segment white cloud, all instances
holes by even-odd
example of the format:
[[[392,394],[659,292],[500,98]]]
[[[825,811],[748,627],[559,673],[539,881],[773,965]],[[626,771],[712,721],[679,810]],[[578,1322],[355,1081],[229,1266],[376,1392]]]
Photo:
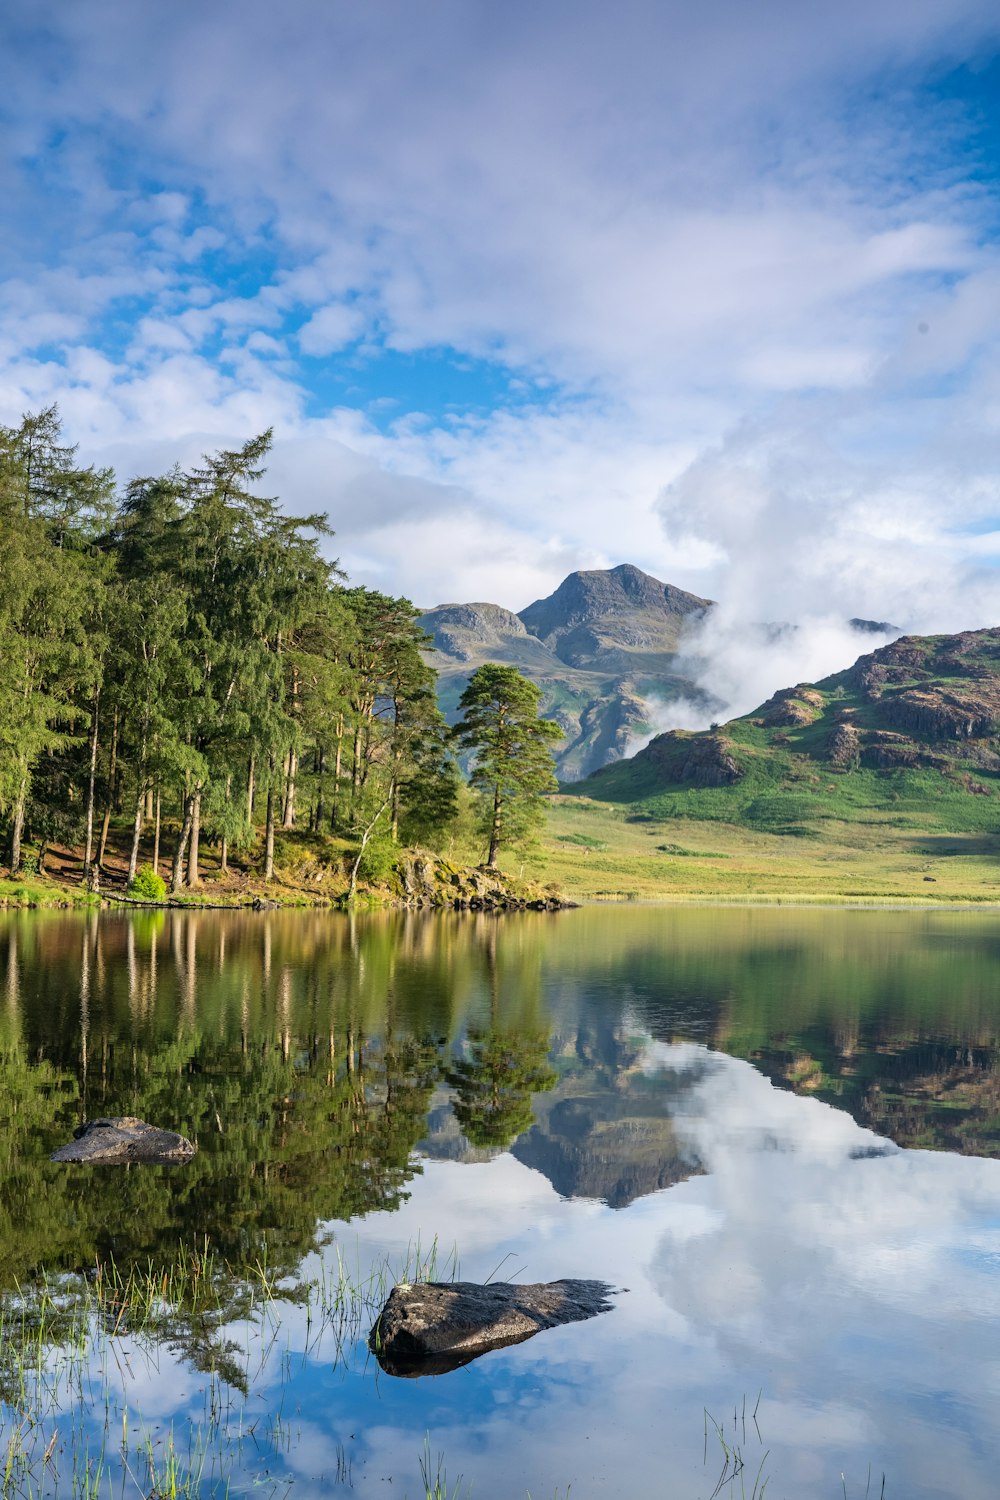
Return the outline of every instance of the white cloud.
[[[365,579],[424,600],[484,596],[517,607],[550,590],[568,568],[633,561],[670,581],[723,600],[714,680],[748,680],[749,665],[722,648],[750,620],[817,618],[806,651],[759,672],[761,696],[793,677],[833,669],[840,619],[857,613],[928,630],[991,622],[995,596],[990,535],[999,429],[1000,261],[990,230],[989,189],[968,170],[970,120],[960,91],[921,92],[927,79],[983,56],[998,42],[996,10],[984,0],[854,0],[826,9],[775,0],[750,8],[732,1],[491,7],[448,0],[416,20],[389,0],[351,9],[298,0],[279,13],[259,0],[158,10],[103,0],[72,8],[42,0],[52,48],[35,52],[28,28],[8,52],[4,94],[15,124],[2,180],[10,207],[0,351],[0,420],[55,398],[87,457],[145,471],[276,425],[274,480],[293,510],[330,509],[339,548]],[[450,350],[509,368],[518,389],[484,385],[475,370],[442,397],[419,359]],[[378,343],[415,359],[413,392],[387,427]],[[344,347],[367,335],[360,411],[322,410],[348,377]],[[328,361],[330,380],[310,393],[294,355]],[[127,362],[110,348],[105,320],[130,329]],[[59,56],[59,90],[46,68]]]
[[[335,353],[359,337],[365,326],[365,320],[359,308],[341,303],[330,303],[318,310],[300,330],[298,340],[301,349],[307,354],[317,356]]]

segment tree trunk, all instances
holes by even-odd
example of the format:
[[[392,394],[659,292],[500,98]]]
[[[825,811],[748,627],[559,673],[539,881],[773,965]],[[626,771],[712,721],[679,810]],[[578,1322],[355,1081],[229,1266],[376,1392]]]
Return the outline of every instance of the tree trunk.
[[[159,864],[161,821],[161,792],[158,786],[155,795],[155,817],[154,834],[153,857],[152,866],[155,872],[159,874]]]
[[[294,745],[289,748],[287,777],[282,815],[282,827],[291,830],[295,824],[295,805],[296,779],[298,767],[298,755]],[[291,686],[289,712],[293,720],[298,719],[299,680],[298,668],[293,664],[291,672]]]
[[[339,818],[339,802],[342,772],[343,726],[343,716],[341,715],[338,721],[338,725],[334,775],[334,781],[330,822],[331,832],[336,831]]]
[[[20,869],[21,861],[21,850],[27,791],[28,783],[28,778],[26,773],[22,775],[17,795],[12,823],[10,853],[10,873],[12,877],[17,875]]]
[[[147,697],[144,713],[139,756],[139,768],[137,772],[137,796],[132,843],[130,854],[128,872],[128,884],[134,879],[137,867],[140,841],[142,830],[144,809],[150,789],[146,769],[151,708]]]
[[[96,862],[99,868],[103,867],[109,831],[111,812],[111,804],[109,799],[103,816]]]
[[[192,825],[193,805],[193,796],[185,796],[182,823],[173,859],[171,891],[176,894],[182,888],[185,855]]]
[[[388,797],[381,805],[364,832],[358,852],[353,864],[351,872],[348,899],[352,903],[356,897],[357,877],[360,863],[366,846],[379,820],[390,804]]]
[[[288,759],[288,765],[282,821],[283,829],[293,829],[295,822],[295,805],[296,779],[298,767],[298,758],[297,753],[294,749],[290,749]]]
[[[220,866],[220,874],[224,875],[228,874],[228,836],[224,831],[221,841]],[[226,777],[225,798],[226,811],[228,815],[231,797],[232,776],[230,772]]]
[[[254,819],[256,783],[255,774],[255,756],[251,755],[249,759],[247,785],[247,822],[252,828]]]
[[[359,717],[355,730],[353,745],[352,770],[351,780],[352,786],[352,798],[356,798],[357,793],[360,782],[361,745],[362,739],[362,721]]]
[[[191,818],[190,845],[187,866],[187,886],[196,887],[200,882],[199,863],[200,841],[200,823],[202,788],[199,782],[192,797]]]
[[[85,851],[84,858],[84,876],[89,879],[93,850],[96,769],[98,750],[98,735],[100,690],[95,696],[92,712],[89,771],[87,798]]]
[[[498,783],[495,789],[493,816],[487,865],[490,869],[496,867],[501,833],[501,810],[502,804],[500,787]]]
[[[273,879],[274,871],[274,791],[273,782],[276,760],[274,753],[269,756],[269,764],[270,776],[268,785],[266,810],[265,849],[264,882],[269,882]]]
[[[108,798],[103,819],[97,861],[98,866],[103,867],[105,856],[114,795],[115,782],[117,771],[118,731],[118,711],[116,707],[113,717],[112,736],[109,763],[109,777]]]
[[[321,831],[324,814],[324,787],[326,767],[326,760],[325,747],[319,746],[316,753],[316,768],[318,775],[318,785],[313,824],[314,828],[317,833]]]
[[[147,790],[140,785],[137,793],[132,840],[128,868],[127,881],[130,885],[135,877],[137,870],[140,839],[142,831],[144,807]]]

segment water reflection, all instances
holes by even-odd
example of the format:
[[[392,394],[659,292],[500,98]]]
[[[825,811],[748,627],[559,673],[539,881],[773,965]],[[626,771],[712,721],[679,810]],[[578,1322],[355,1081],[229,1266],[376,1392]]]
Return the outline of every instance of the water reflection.
[[[696,1040],[749,1060],[780,1086],[824,1100],[902,1144],[992,1155],[1000,1144],[1000,1075],[995,997],[996,922],[992,919],[867,913],[591,912],[508,920],[386,914],[355,923],[324,915],[166,914],[80,918],[9,914],[0,919],[0,1118],[5,1171],[0,1182],[0,1277],[29,1275],[41,1265],[84,1266],[100,1253],[151,1254],[160,1241],[208,1233],[228,1258],[252,1257],[263,1234],[272,1256],[291,1266],[313,1243],[315,1223],[397,1205],[421,1166],[412,1154],[474,1161],[512,1144],[517,1158],[546,1175],[561,1194],[597,1198],[619,1207],[700,1170],[698,1150],[675,1135],[676,1083],[651,1085],[642,1064],[644,1037]],[[199,1157],[183,1180],[163,1173],[67,1179],[43,1160],[85,1117],[134,1113],[172,1126],[199,1141]]]
[[[779,1493],[838,1493],[841,1467],[860,1496],[868,1463],[891,1476],[890,1494],[987,1496],[1000,1455],[995,1416],[1000,1187],[998,1090],[997,922],[993,915],[642,910],[489,917],[185,914],[0,916],[0,1291],[107,1260],[158,1264],[207,1238],[232,1280],[221,1344],[176,1340],[145,1374],[123,1331],[115,1348],[136,1364],[116,1399],[141,1403],[146,1424],[198,1421],[224,1372],[235,1426],[294,1412],[295,1428],[234,1459],[234,1490],[283,1474],[307,1493],[325,1493],[348,1470],[358,1492],[382,1493],[388,1479],[417,1493],[415,1458],[427,1431],[486,1499],[518,1493],[628,1494],[652,1486],[683,1498],[703,1492],[702,1407],[718,1411],[763,1387],[762,1424]],[[241,1312],[241,1278],[264,1258],[271,1274],[334,1277],[345,1254],[361,1273],[385,1255],[400,1257],[417,1236],[459,1246],[462,1276],[483,1279],[500,1266],[529,1280],[596,1276],[631,1288],[611,1316],[485,1360],[427,1389],[374,1382],[360,1342],[349,1359],[303,1306],[281,1310],[279,1339]],[[185,1171],[66,1171],[46,1159],[84,1116],[135,1113],[198,1139],[200,1153]]]

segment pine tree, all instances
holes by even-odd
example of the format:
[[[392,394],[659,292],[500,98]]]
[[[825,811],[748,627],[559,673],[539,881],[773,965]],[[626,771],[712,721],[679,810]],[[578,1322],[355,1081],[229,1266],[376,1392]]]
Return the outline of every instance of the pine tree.
[[[458,705],[465,717],[453,728],[457,744],[474,755],[470,783],[484,794],[484,829],[489,839],[487,866],[495,868],[500,847],[518,836],[542,816],[542,796],[557,789],[549,743],[562,737],[563,731],[556,722],[539,718],[541,690],[513,667],[487,662],[473,673]]]

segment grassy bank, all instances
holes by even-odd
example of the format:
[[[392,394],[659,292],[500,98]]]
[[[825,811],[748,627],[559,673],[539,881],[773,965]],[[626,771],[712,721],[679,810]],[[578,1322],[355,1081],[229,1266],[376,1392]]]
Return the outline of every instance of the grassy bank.
[[[18,878],[12,879],[6,875],[0,875],[0,909],[70,908],[94,906],[99,905],[99,899],[78,885],[72,885],[51,876],[42,875],[28,879]]]
[[[566,794],[548,798],[546,821],[537,847],[530,855],[508,850],[500,862],[512,890],[530,899],[557,891],[572,901],[654,900],[885,901],[912,903],[1000,902],[1000,836],[992,825],[993,804],[986,799],[963,797],[949,787],[922,808],[916,800],[891,809],[858,802],[844,806],[830,793],[812,806],[797,806],[799,821],[770,827],[723,820],[722,793],[666,797],[659,793],[619,803]],[[336,907],[345,901],[355,846],[348,840],[287,831],[278,837],[275,879],[265,884],[253,862],[233,862],[224,874],[213,849],[202,851],[203,880],[195,890],[184,888],[171,903],[191,907],[275,904],[285,907]],[[125,894],[128,830],[112,834],[100,898],[84,890],[81,851],[51,850],[44,875],[14,880],[0,876],[0,907],[46,908],[114,903]],[[375,906],[397,904],[406,892],[390,858],[383,869],[358,882],[360,903]],[[446,859],[456,871],[471,871],[483,856],[472,839],[454,840]],[[856,796],[861,776],[848,789]]]
[[[951,831],[870,809],[859,819],[827,818],[776,833],[724,821],[659,815],[655,801],[614,804],[577,796],[557,796],[552,800],[542,843],[545,877],[559,884],[575,900],[674,900],[678,899],[931,902],[1000,902],[1000,835],[980,828]]]
[[[358,850],[355,840],[296,830],[280,832],[275,841],[275,874],[270,882],[262,879],[260,856],[230,857],[223,871],[218,849],[202,846],[200,862],[201,877],[196,887],[183,886],[175,895],[167,889],[163,901],[171,906],[195,909],[265,907],[337,908],[346,905],[350,888],[350,875]],[[443,857],[390,845],[374,847],[367,868],[360,869],[356,895],[358,905],[379,908],[423,899],[426,905],[474,904],[483,907],[544,900],[552,896],[538,858],[526,863],[520,854],[510,855],[501,871],[488,877],[478,868],[484,852],[473,838],[455,837]],[[86,889],[82,849],[53,846],[47,849],[44,872],[14,879],[0,872],[0,909],[91,907],[137,904],[129,892],[127,877],[131,829],[112,828],[102,867],[99,893]],[[152,851],[143,840],[139,867],[151,867]],[[169,883],[169,861],[161,856],[158,873]],[[424,870],[425,886],[414,885],[415,870]]]

